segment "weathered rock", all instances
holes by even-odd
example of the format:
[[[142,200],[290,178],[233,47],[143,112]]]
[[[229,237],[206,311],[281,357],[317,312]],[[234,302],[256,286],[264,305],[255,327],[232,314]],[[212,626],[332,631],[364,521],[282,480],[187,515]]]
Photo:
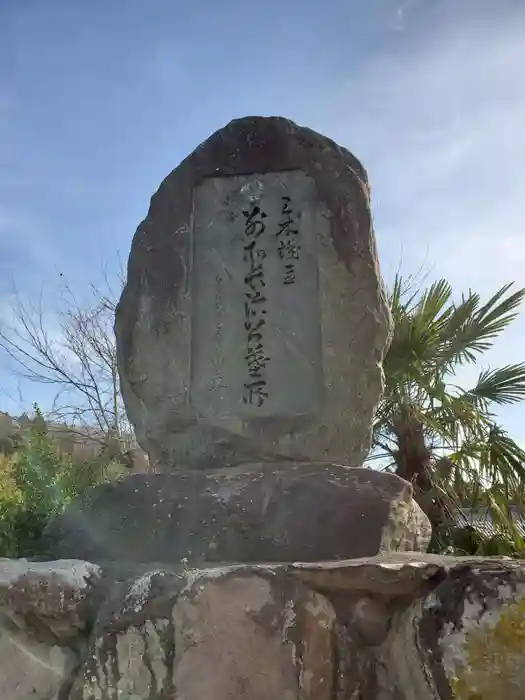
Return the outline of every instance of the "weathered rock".
[[[51,645],[64,645],[72,643],[85,630],[88,613],[89,596],[93,584],[101,577],[101,570],[96,566],[87,562],[78,560],[43,562],[32,562],[25,560],[0,559],[0,610],[31,639]]]
[[[5,700],[59,700],[59,694],[67,685],[70,677],[78,664],[78,660],[73,652],[67,648],[40,643],[32,640],[9,619],[0,615],[0,699]]]
[[[525,684],[525,568],[523,562],[493,562],[486,560],[477,564],[457,565],[437,588],[425,598],[415,601],[396,621],[384,648],[382,667],[387,670],[381,681],[384,688],[395,688],[396,692],[384,698],[408,700],[523,700]]]
[[[277,465],[245,465],[241,468],[210,472],[192,472],[167,475],[135,475],[117,483],[104,485],[90,491],[83,503],[77,502],[47,528],[44,546],[52,557],[63,558],[75,555],[96,562],[117,559],[132,561],[178,563],[184,560],[192,567],[208,562],[240,562],[315,561],[370,556],[383,552],[413,550],[417,547],[425,548],[430,538],[430,527],[427,519],[412,499],[412,486],[396,476],[368,469],[348,468],[335,465],[285,463]]]
[[[237,564],[221,565],[205,570],[241,574],[247,571],[257,574],[261,573],[284,574],[294,577],[307,586],[334,600],[355,601],[372,598],[389,606],[397,601],[406,607],[409,601],[425,597],[453,572],[462,567],[506,566],[510,562],[517,566],[525,567],[525,561],[480,557],[457,557],[426,553],[398,552],[369,557],[334,561],[310,562],[287,562],[272,564]],[[162,570],[164,577],[170,576],[169,590],[174,591],[177,581],[184,583],[186,575],[193,570],[180,566],[168,567],[159,562],[154,567],[146,562],[141,563],[104,561],[105,584],[98,587],[107,591],[116,586],[120,589],[121,585],[129,586],[129,580],[143,580],[151,571]],[[164,587],[157,590],[157,597],[163,598],[165,594]],[[361,607],[358,616],[366,611],[367,605]],[[349,620],[351,615],[345,615]]]
[[[183,591],[170,572],[155,572],[134,582],[122,602],[122,615],[118,610],[99,624],[83,667],[70,695],[70,700],[113,700],[116,696],[141,700],[172,700],[176,697],[186,700],[244,700],[251,697],[260,700],[333,700],[336,681],[334,645],[335,615],[332,607],[324,597],[307,589],[298,582],[269,571],[259,574],[248,571],[240,573],[217,570],[192,575]],[[161,604],[157,595],[159,586],[164,590]],[[175,583],[170,597],[169,583]]]
[[[375,646],[381,643],[386,639],[389,627],[391,612],[385,603],[367,595],[362,597],[353,604],[351,612],[351,622],[355,627],[359,635],[360,640],[366,645]]]
[[[32,626],[17,627],[9,617],[0,617],[0,697],[18,700],[114,700],[117,696],[137,700],[206,700],[267,699],[278,697],[301,700],[453,700],[521,699],[524,685],[525,637],[525,562],[505,559],[459,558],[416,553],[399,553],[355,560],[224,566],[211,569],[176,571],[161,567],[124,581],[140,565],[131,565],[118,581],[104,571],[105,583],[97,579],[97,590],[105,587],[109,595],[100,607],[86,644],[75,644],[82,656],[77,673],[78,655],[63,646],[38,642],[28,636]],[[5,594],[6,581],[17,581],[32,563],[22,562],[2,563]],[[37,565],[64,572],[71,568],[71,562],[54,562]]]
[[[127,585],[122,594],[101,609],[82,676],[78,678],[71,700],[104,700],[116,692],[135,699],[161,700],[179,697],[191,700],[280,697],[319,700],[358,698],[362,700],[450,700],[454,697],[487,700],[501,698],[502,678],[493,686],[460,685],[475,680],[474,665],[465,667],[465,659],[491,659],[496,679],[504,669],[510,685],[521,680],[521,663],[525,658],[521,635],[521,600],[525,578],[525,562],[496,561],[479,558],[440,557],[435,555],[398,554],[356,561],[233,566],[175,574],[170,571],[154,571]],[[492,634],[491,624],[494,614],[505,622]],[[505,636],[509,620],[515,625],[515,638]],[[307,573],[308,588],[296,579],[304,579]],[[522,696],[509,694],[510,700]]]
[[[365,595],[370,594],[381,599],[393,600],[398,599],[404,600],[417,598],[429,592],[455,568],[460,565],[473,564],[487,560],[482,558],[461,558],[424,553],[407,553],[400,552],[383,555],[339,561],[311,562],[296,562],[283,565],[285,570],[313,588],[329,595]]]
[[[389,338],[390,318],[379,272],[369,206],[369,192],[365,170],[355,157],[326,137],[281,118],[254,117],[233,121],[202,144],[166,178],[151,201],[149,212],[135,234],[128,266],[127,283],[117,308],[115,327],[121,385],[126,408],[141,445],[160,471],[231,466],[250,461],[333,461],[360,466],[369,449],[373,413],[381,393],[381,363]]]

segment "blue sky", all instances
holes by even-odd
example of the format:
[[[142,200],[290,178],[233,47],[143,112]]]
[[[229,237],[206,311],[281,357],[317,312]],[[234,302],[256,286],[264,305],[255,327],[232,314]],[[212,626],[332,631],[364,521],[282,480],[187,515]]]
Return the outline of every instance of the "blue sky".
[[[62,271],[79,294],[100,279],[102,264],[116,270],[118,255],[126,258],[135,228],[146,213],[150,197],[165,176],[202,140],[233,118],[251,114],[282,115],[327,134],[354,152],[366,165],[372,182],[373,210],[383,273],[388,283],[400,265],[406,274],[424,267],[432,278],[447,276],[458,293],[471,287],[487,296],[507,280],[525,286],[525,2],[521,0],[298,0],[235,1],[173,0],[0,0],[0,316],[8,303],[13,281],[24,296],[56,288]],[[525,360],[525,314],[485,358],[490,366]],[[15,384],[0,363],[0,409],[18,412]],[[501,413],[506,428],[525,442],[525,408],[515,407]],[[44,400],[41,390],[31,386],[27,401]],[[48,310],[53,311],[53,294],[48,297]]]

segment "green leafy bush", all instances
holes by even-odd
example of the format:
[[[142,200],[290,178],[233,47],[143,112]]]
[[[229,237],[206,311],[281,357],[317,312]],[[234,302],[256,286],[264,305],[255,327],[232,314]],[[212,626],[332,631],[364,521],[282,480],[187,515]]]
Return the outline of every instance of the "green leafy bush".
[[[60,513],[73,498],[95,485],[119,478],[122,474],[122,468],[115,462],[106,463],[100,459],[92,459],[80,465],[73,465],[69,457],[58,454],[47,434],[44,420],[36,420],[24,433],[21,446],[17,452],[8,456],[0,456],[0,557],[30,557],[38,554],[38,543],[45,527],[49,520]],[[37,417],[41,416],[37,409]]]

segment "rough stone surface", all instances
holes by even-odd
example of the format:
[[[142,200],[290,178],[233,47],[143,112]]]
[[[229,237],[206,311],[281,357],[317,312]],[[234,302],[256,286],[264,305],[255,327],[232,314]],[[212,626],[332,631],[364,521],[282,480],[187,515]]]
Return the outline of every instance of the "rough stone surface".
[[[44,545],[50,556],[59,558],[77,555],[91,561],[121,560],[178,564],[183,561],[192,566],[213,562],[242,562],[315,561],[368,556],[391,551],[413,551],[416,547],[426,548],[430,535],[429,522],[412,499],[412,486],[396,476],[367,469],[341,467],[336,465],[283,463],[278,465],[257,464],[214,472],[192,472],[167,475],[138,475],[93,489],[83,503],[77,502],[47,528]]]
[[[361,642],[366,645],[375,646],[382,642],[386,639],[388,631],[390,619],[390,612],[386,604],[369,596],[363,596],[353,605],[352,612],[352,622],[358,632]]]
[[[330,595],[372,595],[381,599],[393,600],[397,599],[408,600],[417,598],[427,593],[448,575],[449,571],[460,565],[481,563],[487,561],[482,558],[460,558],[424,553],[403,553],[398,553],[340,561],[310,562],[297,562],[285,565],[285,569],[311,587]]]
[[[63,700],[58,696],[62,689],[67,686],[68,680],[78,663],[78,659],[72,651],[66,648],[48,645],[32,640],[9,619],[1,616],[0,621],[0,699],[5,700]]]
[[[205,141],[165,179],[151,201],[148,214],[135,233],[128,265],[127,283],[117,308],[115,329],[122,393],[139,442],[158,470],[224,467],[251,461],[336,461],[359,467],[369,450],[372,416],[380,395],[382,379],[381,364],[390,334],[390,317],[378,269],[366,173],[356,157],[327,138],[284,119],[252,117],[234,121]],[[287,265],[293,266],[294,283],[286,284]],[[289,247],[297,239],[303,247],[300,253]],[[252,380],[265,383],[247,389]],[[277,246],[282,238],[286,254]],[[238,340],[247,347],[243,356]],[[256,205],[261,211],[253,218]],[[217,205],[211,209],[210,196]]]
[[[382,680],[384,686],[396,688],[392,698],[406,700],[522,700],[524,696],[525,678],[525,571],[522,563],[485,561],[477,564],[457,565],[440,585],[425,598],[415,601],[394,624],[383,654],[382,667],[387,672]]]
[[[170,596],[168,583],[161,605],[156,590],[165,576],[171,582],[172,573],[158,572],[134,582],[123,601],[122,614],[117,610],[102,622],[92,640],[87,657],[70,695],[70,700],[113,700],[116,696],[137,700],[243,700],[250,698],[261,700],[333,700],[336,681],[334,646],[335,612],[323,596],[307,589],[300,583],[268,571],[263,574],[216,571],[200,572],[191,578],[181,592],[178,580]]]
[[[53,645],[63,645],[72,643],[84,631],[88,614],[89,598],[93,586],[101,576],[100,568],[86,561],[71,560],[44,562],[32,562],[25,560],[0,559],[0,607],[13,623],[22,629],[28,637],[37,641]]]
[[[208,700],[264,700],[277,697],[294,700],[512,700],[523,699],[525,648],[525,561],[471,557],[459,558],[417,553],[399,553],[345,561],[241,565],[176,571],[160,566],[139,573],[140,565],[129,564],[114,581],[106,570],[94,580],[95,589],[103,591],[94,622],[82,631],[83,644],[69,642],[67,647],[36,641],[27,626],[16,626],[4,601],[0,624],[0,698],[19,700],[116,700]],[[1,561],[4,589],[34,563]],[[56,571],[71,570],[71,562],[40,563]]]

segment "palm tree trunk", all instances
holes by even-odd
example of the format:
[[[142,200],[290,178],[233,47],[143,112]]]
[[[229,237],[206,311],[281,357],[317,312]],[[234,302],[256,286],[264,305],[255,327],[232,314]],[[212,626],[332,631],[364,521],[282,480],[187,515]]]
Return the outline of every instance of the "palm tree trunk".
[[[432,455],[425,442],[424,432],[422,423],[411,415],[400,415],[395,423],[394,428],[398,449],[394,456],[396,467],[396,474],[403,478],[411,483],[425,481],[428,477],[427,473],[430,467]],[[420,483],[423,488],[425,483]]]
[[[394,427],[398,449],[394,456],[396,467],[396,474],[412,484],[414,491],[414,498],[429,518],[435,536],[439,536],[449,521],[449,510],[445,502],[433,493],[432,469],[433,465],[431,450],[426,445],[423,426],[414,416],[405,415],[399,417]]]

